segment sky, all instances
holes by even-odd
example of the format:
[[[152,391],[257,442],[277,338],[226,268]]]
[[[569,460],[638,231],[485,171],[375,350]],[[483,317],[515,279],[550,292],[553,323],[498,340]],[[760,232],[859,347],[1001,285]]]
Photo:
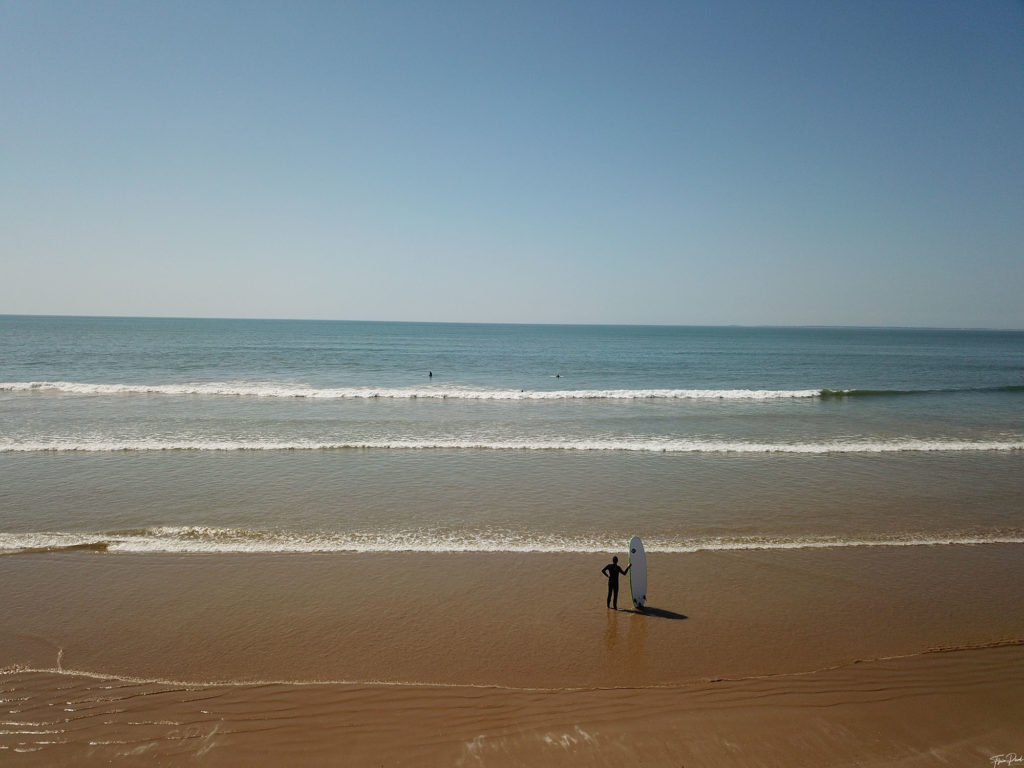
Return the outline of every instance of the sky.
[[[0,314],[244,317],[486,322],[892,326],[1024,328],[1024,2],[1017,0],[558,1],[290,0],[281,2],[0,0]]]

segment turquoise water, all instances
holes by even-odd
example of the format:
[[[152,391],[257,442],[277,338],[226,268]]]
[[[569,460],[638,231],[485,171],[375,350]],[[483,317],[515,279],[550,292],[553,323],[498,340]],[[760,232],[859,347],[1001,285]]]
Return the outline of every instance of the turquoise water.
[[[720,548],[931,544],[1024,540],[1024,332],[857,329],[550,326],[91,318],[0,317],[0,550],[85,546],[113,551],[289,551],[371,549],[605,551],[633,531],[644,534],[651,551]]]

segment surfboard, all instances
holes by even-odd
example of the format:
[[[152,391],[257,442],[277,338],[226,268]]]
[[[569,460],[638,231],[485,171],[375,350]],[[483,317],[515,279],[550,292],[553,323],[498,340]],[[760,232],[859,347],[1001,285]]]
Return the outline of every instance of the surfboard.
[[[646,604],[647,579],[646,558],[643,544],[639,536],[633,536],[629,542],[629,562],[630,568],[629,572],[631,593],[633,602],[635,608],[642,610]]]

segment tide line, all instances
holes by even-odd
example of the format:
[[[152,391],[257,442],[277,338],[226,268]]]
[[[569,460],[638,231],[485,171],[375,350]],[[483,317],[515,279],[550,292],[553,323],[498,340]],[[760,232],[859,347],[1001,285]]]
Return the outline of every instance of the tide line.
[[[39,667],[24,665],[0,666],[0,678],[22,675],[53,675],[61,678],[90,680],[102,684],[107,692],[125,685],[163,687],[164,691],[144,691],[140,693],[120,691],[106,696],[105,701],[113,694],[121,701],[138,696],[150,696],[154,694],[236,688],[261,688],[275,686],[302,688],[337,686],[341,687],[454,690],[489,690],[531,693],[633,690],[636,686],[578,686],[556,687],[515,686],[492,683],[459,683],[404,680],[352,679],[240,679],[183,680],[155,677],[146,677],[93,670],[64,668],[59,661],[57,667]],[[823,667],[781,672],[767,672],[731,677],[701,678],[671,683],[656,683],[639,686],[649,690],[679,690],[703,688],[709,684],[735,683],[808,677],[869,664],[882,664],[934,655],[952,655],[1023,647],[1024,639],[1011,637],[981,643],[923,649],[906,653],[858,658],[842,663]]]

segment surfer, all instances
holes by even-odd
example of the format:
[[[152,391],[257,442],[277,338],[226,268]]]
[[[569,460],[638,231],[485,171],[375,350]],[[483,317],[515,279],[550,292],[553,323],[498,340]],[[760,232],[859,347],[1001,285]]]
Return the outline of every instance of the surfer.
[[[607,607],[617,609],[618,582],[620,573],[622,575],[627,574],[631,567],[631,563],[624,571],[618,564],[618,557],[613,555],[612,562],[604,567],[601,572],[607,577],[608,581]]]

